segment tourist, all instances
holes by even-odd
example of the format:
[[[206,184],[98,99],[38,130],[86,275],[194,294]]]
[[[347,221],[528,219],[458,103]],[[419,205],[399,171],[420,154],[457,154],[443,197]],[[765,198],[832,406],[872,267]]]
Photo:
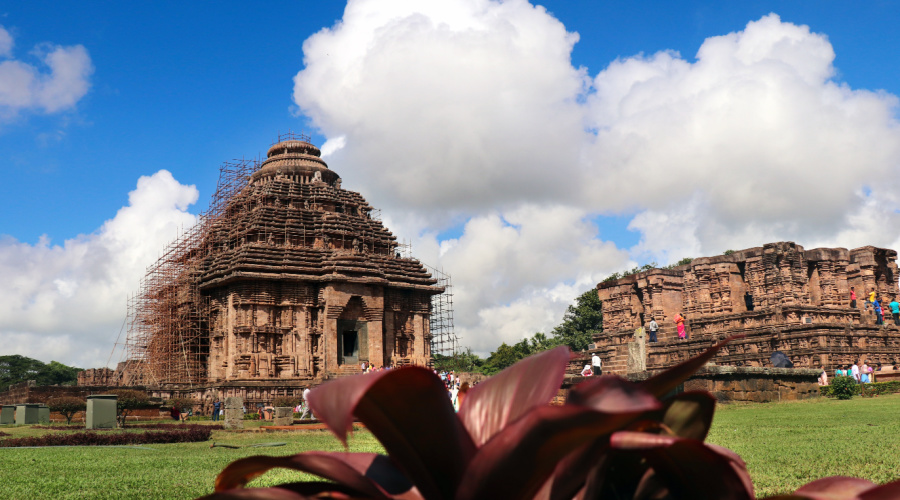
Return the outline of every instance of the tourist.
[[[650,322],[648,323],[649,335],[649,342],[653,342],[653,343],[657,342],[657,334],[659,326],[651,316]]]
[[[584,367],[581,372],[581,376],[585,377],[592,376],[593,372],[592,373],[592,368],[590,364],[585,364]]]
[[[874,370],[872,366],[864,365],[864,370],[867,374],[868,375],[869,383],[873,383],[877,380],[875,380],[875,375]]]
[[[864,360],[860,369],[860,383],[870,383],[869,368],[870,368]]]
[[[212,421],[218,421],[221,407],[221,403],[217,398],[213,404]]]
[[[828,377],[826,371],[824,367],[823,368],[822,366],[820,375],[818,381],[818,385],[823,386],[827,386],[828,384]]]
[[[309,406],[309,402],[308,398],[311,391],[308,386],[302,393],[302,399],[303,397],[302,403],[300,419],[304,419],[308,418],[310,410]]]
[[[596,352],[592,354],[591,363],[591,368],[593,376],[598,376],[602,375],[602,363],[601,359]]]
[[[873,288],[868,295],[867,298],[865,305],[865,309],[868,310],[870,306],[875,300],[876,292]]]
[[[860,383],[860,373],[858,365],[854,362],[851,366],[850,370],[851,374],[851,375],[857,383]]]
[[[453,408],[455,412],[459,412],[458,392],[458,388],[454,383],[448,391]]]
[[[900,302],[899,304],[895,295],[892,301],[888,304],[891,312],[894,323],[896,326],[900,326]]]
[[[687,337],[685,325],[685,320],[684,316],[680,313],[676,313],[673,320],[676,323],[678,336],[679,340],[685,340]]]
[[[856,294],[855,289],[856,288],[852,287],[850,289],[850,307],[855,309],[857,306],[857,298]]]
[[[470,388],[469,382],[464,382],[460,387],[457,396],[458,401],[460,407],[461,407]]]
[[[883,311],[879,299],[875,298],[872,303],[876,317],[876,325],[883,325]]]
[[[847,376],[847,372],[840,367],[840,365],[839,364],[835,371],[835,377]]]
[[[362,362],[360,366],[361,367],[361,371],[362,373],[366,373],[366,370],[367,366],[366,362]]]

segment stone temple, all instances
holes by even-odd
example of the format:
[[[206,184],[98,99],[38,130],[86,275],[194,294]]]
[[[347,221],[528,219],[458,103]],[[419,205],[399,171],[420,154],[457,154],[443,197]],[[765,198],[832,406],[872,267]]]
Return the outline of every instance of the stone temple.
[[[713,343],[732,335],[743,334],[744,338],[732,342],[716,356],[715,364],[742,367],[771,367],[770,356],[775,350],[785,353],[796,367],[835,369],[863,359],[870,364],[900,361],[900,329],[893,324],[888,310],[884,325],[876,325],[872,310],[865,311],[865,298],[872,289],[885,305],[898,296],[897,251],[869,246],[849,250],[842,248],[820,248],[808,250],[791,242],[779,242],[713,257],[696,258],[689,264],[671,269],[654,269],[596,285],[603,311],[603,331],[594,336],[595,350],[604,361],[604,372],[624,374],[664,368],[699,354]],[[652,316],[661,327],[657,343],[649,343],[640,328],[646,326]],[[685,316],[689,340],[678,340],[673,318],[678,312]],[[856,288],[857,307],[850,307],[850,287]]]
[[[240,396],[251,402],[298,394],[302,387],[344,374],[359,373],[362,361],[375,366],[428,365],[431,361],[431,298],[444,290],[420,262],[403,254],[394,236],[381,223],[376,212],[359,193],[343,189],[339,175],[329,168],[306,136],[289,135],[269,148],[266,159],[225,164],[220,174],[219,186],[208,211],[198,224],[167,248],[158,262],[149,269],[140,292],[131,300],[128,358],[117,371],[87,370],[79,382],[145,386],[163,398],[177,394],[210,397]]]

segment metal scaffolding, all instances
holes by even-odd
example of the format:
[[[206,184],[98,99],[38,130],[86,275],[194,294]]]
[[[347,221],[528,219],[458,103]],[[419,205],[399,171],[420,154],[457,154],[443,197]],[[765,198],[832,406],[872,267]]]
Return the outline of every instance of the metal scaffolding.
[[[459,343],[454,331],[453,316],[453,296],[452,283],[450,274],[444,272],[443,268],[439,269],[426,265],[425,266],[437,281],[437,286],[442,287],[444,291],[440,294],[433,295],[431,299],[431,313],[429,322],[431,338],[431,351],[432,357],[436,354],[449,357],[454,356],[458,353]]]
[[[141,374],[142,383],[154,385],[179,384],[192,387],[206,382],[209,351],[208,323],[209,319],[209,302],[207,297],[201,295],[198,284],[202,261],[211,249],[214,240],[207,237],[211,229],[217,222],[228,218],[227,211],[231,201],[247,186],[250,174],[258,168],[260,161],[242,159],[224,163],[220,169],[217,187],[207,211],[200,215],[196,224],[181,231],[179,236],[168,245],[155,263],[149,267],[140,284],[139,291],[128,299],[128,332],[125,348],[126,363],[137,368],[135,372]]]

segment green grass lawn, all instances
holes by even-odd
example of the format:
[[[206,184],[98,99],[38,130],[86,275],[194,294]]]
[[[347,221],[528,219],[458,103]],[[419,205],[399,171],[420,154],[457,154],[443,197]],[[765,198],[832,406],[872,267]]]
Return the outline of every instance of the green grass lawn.
[[[139,448],[115,447],[62,447],[26,449],[0,448],[0,498],[7,499],[131,498],[150,499],[192,498],[211,493],[216,475],[228,464],[236,459],[254,455],[290,455],[309,450],[343,451],[343,447],[329,431],[312,430],[299,432],[235,432],[213,431],[212,441],[195,443],[155,445],[143,445]],[[308,475],[278,468],[253,481],[250,486],[261,486],[314,478]],[[381,446],[368,432],[358,431],[350,439],[350,451],[383,452]],[[276,447],[231,449],[219,447],[209,448],[213,442],[241,445],[260,443],[286,442],[286,446]],[[16,437],[34,435],[45,432],[26,427],[18,428],[3,426],[0,430]],[[256,422],[247,426],[259,426]]]
[[[836,475],[861,477],[880,484],[900,478],[900,395],[888,395],[875,398],[855,398],[845,401],[823,398],[809,401],[785,403],[718,405],[708,441],[734,450],[746,461],[759,497],[793,491],[800,486],[815,479]]]
[[[789,403],[719,405],[708,441],[736,450],[747,463],[760,497],[790,491],[812,480],[832,475],[858,476],[882,483],[900,478],[900,395],[842,401],[826,399]],[[342,450],[342,446],[328,431],[215,433],[211,441],[239,445],[259,443],[286,442],[286,446],[270,448],[210,448],[211,442],[143,446],[139,449],[113,447],[99,448],[89,447],[21,449],[0,448],[0,499],[65,498],[191,498],[211,492],[215,476],[232,460],[257,454],[288,455],[307,450]],[[307,475],[275,469],[250,484],[260,486],[300,480]],[[350,440],[351,451],[383,451],[369,432],[357,431]],[[36,435],[52,431],[4,426],[0,430],[18,436]],[[259,426],[257,422],[247,422],[249,428]]]

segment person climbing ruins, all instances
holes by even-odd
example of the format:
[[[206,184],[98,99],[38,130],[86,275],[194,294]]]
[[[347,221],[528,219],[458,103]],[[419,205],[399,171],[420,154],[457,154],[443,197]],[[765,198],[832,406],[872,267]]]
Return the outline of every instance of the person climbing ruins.
[[[649,324],[648,325],[649,335],[649,342],[653,342],[653,343],[657,342],[657,334],[659,326],[651,316]]]
[[[591,369],[593,373],[593,376],[598,376],[602,375],[602,363],[601,359],[596,352],[592,354],[591,363]]]
[[[583,378],[584,377],[592,376],[592,368],[590,364],[585,364],[580,374]]]
[[[875,300],[876,295],[876,291],[873,287],[869,293],[866,300],[865,306],[865,310],[868,310],[870,306],[872,306]]]
[[[687,335],[685,325],[685,320],[684,316],[680,313],[676,313],[674,317],[673,316],[673,321],[676,323],[678,336],[679,340],[687,340]]]
[[[896,295],[889,304],[889,306],[894,323],[896,326],[900,326],[900,304],[897,300]]]
[[[883,325],[883,311],[882,307],[878,298],[874,298],[872,302],[874,311],[876,318],[876,325]]]
[[[850,289],[850,307],[855,309],[857,306],[857,298],[855,290],[855,288],[851,286]]]

